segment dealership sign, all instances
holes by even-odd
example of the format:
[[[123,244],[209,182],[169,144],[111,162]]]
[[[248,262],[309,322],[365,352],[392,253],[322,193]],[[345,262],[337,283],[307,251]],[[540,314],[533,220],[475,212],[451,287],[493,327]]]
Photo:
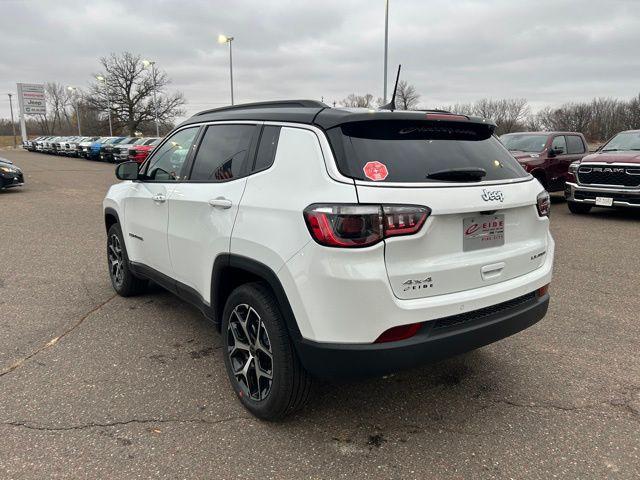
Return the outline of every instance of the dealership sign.
[[[19,104],[22,113],[27,115],[46,114],[46,107],[44,85],[40,84],[36,84],[18,83],[17,86]]]

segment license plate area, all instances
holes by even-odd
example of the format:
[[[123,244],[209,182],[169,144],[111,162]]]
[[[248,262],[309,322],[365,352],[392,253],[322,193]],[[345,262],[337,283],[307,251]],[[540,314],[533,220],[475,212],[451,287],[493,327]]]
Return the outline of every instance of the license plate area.
[[[595,200],[595,205],[598,206],[606,206],[608,207],[613,206],[613,198],[607,197],[599,197],[597,196]]]
[[[463,251],[472,251],[487,248],[502,246],[504,245],[504,234],[505,228],[504,215],[480,215],[476,216],[463,218]]]

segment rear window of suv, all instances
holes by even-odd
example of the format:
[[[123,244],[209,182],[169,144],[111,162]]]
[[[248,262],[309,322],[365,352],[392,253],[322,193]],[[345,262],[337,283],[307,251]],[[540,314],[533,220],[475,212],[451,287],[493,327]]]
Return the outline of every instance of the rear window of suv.
[[[491,133],[486,125],[458,122],[408,121],[398,120],[394,121],[369,121],[344,124],[329,130],[328,135],[340,170],[343,175],[357,180],[408,183],[420,183],[425,182],[442,183],[442,180],[426,178],[431,173],[451,169],[482,169],[487,172],[482,181],[508,180],[526,177],[527,174],[517,161]]]

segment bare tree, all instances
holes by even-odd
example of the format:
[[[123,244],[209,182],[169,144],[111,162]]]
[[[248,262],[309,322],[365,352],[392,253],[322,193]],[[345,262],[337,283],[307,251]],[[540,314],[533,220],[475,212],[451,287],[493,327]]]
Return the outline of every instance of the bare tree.
[[[497,126],[496,133],[500,135],[526,129],[525,125],[530,120],[530,110],[527,100],[522,98],[506,99],[501,99],[497,100],[484,98],[479,100],[474,103],[458,104],[442,107],[445,110],[466,115],[473,115],[491,119],[495,122]]]
[[[45,85],[45,95],[47,107],[47,113],[36,117],[38,123],[42,132],[49,134],[57,134],[71,133],[72,128],[72,118],[73,114],[70,93],[63,85],[56,82],[47,82]]]
[[[500,100],[504,105],[504,116],[501,122],[498,126],[500,130],[500,134],[509,133],[520,130],[530,113],[530,109],[527,100],[523,98],[515,98],[511,99]]]
[[[101,74],[105,79],[105,83],[94,82],[91,86],[88,101],[101,112],[107,112],[107,89],[109,93],[111,112],[115,130],[125,131],[129,135],[134,135],[143,125],[147,125],[154,121],[156,106],[153,102],[153,93],[155,87],[158,120],[161,126],[171,125],[173,120],[185,112],[180,108],[186,102],[181,92],[165,93],[166,88],[170,82],[166,74],[157,68],[149,70],[145,68],[140,56],[127,52],[118,55],[113,53],[109,56],[99,59],[103,69]]]
[[[398,86],[396,94],[396,105],[399,109],[408,110],[412,110],[417,108],[419,103],[420,95],[416,90],[414,86],[409,84],[406,80],[402,80],[398,82]]]
[[[374,96],[368,93],[364,95],[357,95],[352,93],[344,99],[340,101],[340,104],[346,107],[359,107],[370,108],[374,107]]]

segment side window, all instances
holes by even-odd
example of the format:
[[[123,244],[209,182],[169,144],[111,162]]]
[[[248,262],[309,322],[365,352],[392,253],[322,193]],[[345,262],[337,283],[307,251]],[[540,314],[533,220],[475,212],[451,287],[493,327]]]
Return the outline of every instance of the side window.
[[[255,172],[264,170],[270,168],[274,161],[281,127],[277,126],[265,126],[263,129],[253,170]]]
[[[585,153],[585,149],[584,144],[581,137],[575,135],[571,135],[566,137],[567,145],[567,154],[576,154]]]
[[[556,136],[553,140],[552,145],[552,149],[562,150],[558,153],[564,154],[567,153],[567,147],[566,143],[565,136]]]
[[[156,151],[147,168],[146,176],[149,180],[170,182],[181,180],[180,174],[190,148],[198,131],[199,127],[191,127],[177,132],[173,135]]]
[[[194,161],[194,165],[189,180],[219,182],[226,181],[243,176],[247,171],[247,162],[250,146],[257,127],[253,125],[213,125],[208,127],[203,137]]]

